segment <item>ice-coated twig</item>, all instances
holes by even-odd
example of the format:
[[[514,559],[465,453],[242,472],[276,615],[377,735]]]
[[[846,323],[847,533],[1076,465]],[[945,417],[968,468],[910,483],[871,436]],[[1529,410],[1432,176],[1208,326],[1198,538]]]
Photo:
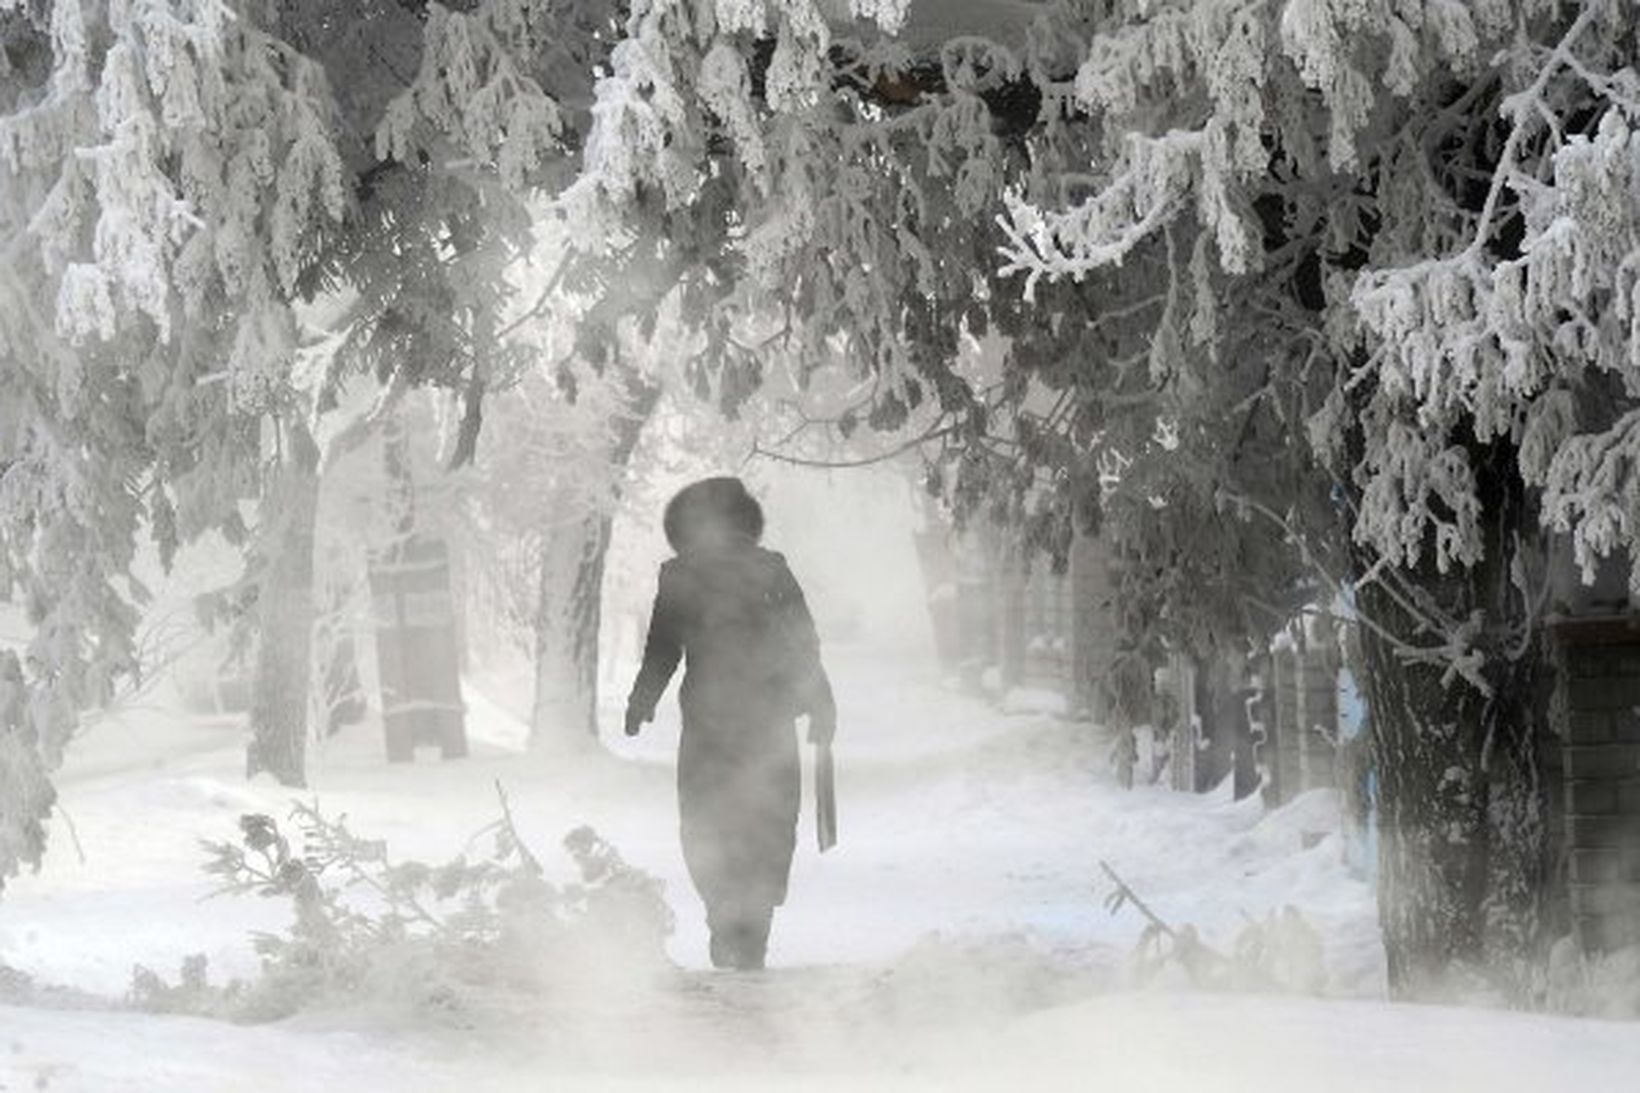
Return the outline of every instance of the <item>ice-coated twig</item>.
[[[1571,46],[1606,8],[1604,1],[1586,5],[1551,52],[1531,85],[1523,91],[1507,96],[1503,102],[1501,111],[1512,123],[1510,132],[1502,151],[1466,256],[1478,256],[1488,241],[1492,224],[1504,190],[1516,168],[1516,160],[1521,143],[1527,132],[1527,116],[1534,106],[1540,105],[1542,96],[1559,69],[1571,56]]]
[[[64,821],[69,833],[71,841],[75,849],[80,865],[86,865],[88,860],[79,837],[76,824],[69,813],[59,802],[54,806],[57,813]]]
[[[1196,983],[1207,981],[1216,972],[1220,972],[1231,964],[1230,959],[1202,941],[1193,926],[1174,927],[1161,918],[1114,870],[1107,862],[1101,859],[1099,865],[1108,878],[1118,887],[1106,900],[1107,909],[1114,915],[1124,904],[1130,904],[1146,918],[1150,926],[1141,945],[1155,935],[1166,937],[1173,945],[1172,954]]]
[[[1108,878],[1116,885],[1116,891],[1106,900],[1106,905],[1113,915],[1124,903],[1130,904],[1137,910],[1160,932],[1171,939],[1178,939],[1179,933],[1144,902],[1142,898],[1121,878],[1107,862],[1101,859],[1099,865]]]
[[[501,823],[526,866],[537,876],[543,876],[545,871],[537,857],[522,838],[516,826],[508,797],[499,777],[495,785],[502,813]]]

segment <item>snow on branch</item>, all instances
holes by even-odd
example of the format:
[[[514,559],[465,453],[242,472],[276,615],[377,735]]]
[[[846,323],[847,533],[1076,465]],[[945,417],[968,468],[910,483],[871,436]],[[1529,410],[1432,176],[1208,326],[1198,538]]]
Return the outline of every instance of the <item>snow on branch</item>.
[[[531,0],[485,0],[471,13],[459,13],[437,4],[430,5],[419,68],[413,84],[392,100],[375,134],[376,156],[408,163],[416,152],[427,151],[435,135],[451,141],[460,153],[495,169],[505,186],[518,193],[528,188],[536,171],[559,146],[565,126],[558,103],[527,73],[527,61],[539,35],[549,32]]]
[[[1610,430],[1570,438],[1556,451],[1546,477],[1545,520],[1558,531],[1571,533],[1575,560],[1585,582],[1593,583],[1600,558],[1622,550],[1633,551],[1640,534],[1640,477],[1634,470],[1640,463],[1640,411],[1628,411]],[[1631,570],[1631,586],[1640,586],[1640,566]]]
[[[212,0],[188,3],[63,0],[1,22],[6,57],[31,56],[30,65],[0,72],[0,467],[0,572],[28,597],[36,631],[23,667],[22,724],[3,734],[0,748],[32,751],[42,771],[54,768],[82,710],[107,701],[138,668],[134,634],[142,595],[127,579],[141,529],[150,531],[166,559],[181,540],[213,527],[237,528],[256,447],[245,442],[246,422],[288,397],[296,350],[290,296],[309,281],[351,207],[333,94],[320,65],[258,25],[250,14]],[[17,842],[20,814],[0,814],[0,875],[37,856],[40,847]],[[12,751],[0,759],[0,782],[28,769],[31,762]]]
[[[1025,273],[1027,300],[1042,277],[1080,279],[1096,269],[1120,264],[1132,248],[1181,211],[1187,194],[1195,193],[1197,219],[1214,235],[1221,266],[1234,274],[1257,266],[1256,234],[1231,199],[1238,180],[1262,174],[1270,161],[1263,140],[1270,59],[1269,36],[1262,5],[1221,0],[1205,4],[1138,4],[1094,35],[1074,80],[1075,98],[1111,133],[1125,141],[1098,192],[1069,210],[1047,211],[1015,198],[1000,223],[1010,242],[1003,248],[1004,273]]]
[[[1601,52],[1588,28],[1612,14],[1609,4],[1586,6],[1553,46],[1533,55],[1539,67],[1524,89],[1503,97],[1500,110],[1512,124],[1480,209],[1467,225],[1467,241],[1453,252],[1363,273],[1352,286],[1351,307],[1372,347],[1371,367],[1361,375],[1374,381],[1366,432],[1368,485],[1357,535],[1412,562],[1423,532],[1434,531],[1438,566],[1479,556],[1473,485],[1426,440],[1469,428],[1481,442],[1508,439],[1518,444],[1518,472],[1528,485],[1543,489],[1544,520],[1572,537],[1578,563],[1591,578],[1596,558],[1637,544],[1634,426],[1627,416],[1612,424],[1605,408],[1591,415],[1570,393],[1587,388],[1640,392],[1640,136],[1640,82],[1629,67],[1601,77],[1597,59],[1573,52],[1580,36]],[[1518,255],[1500,254],[1497,237],[1507,222],[1519,226]],[[1591,116],[1580,133],[1562,120],[1579,109]]]
[[[1044,212],[1014,194],[1007,198],[1008,213],[997,220],[1009,242],[1000,250],[1005,260],[1002,275],[1025,273],[1025,299],[1034,301],[1036,284],[1042,277],[1080,279],[1097,270],[1119,265],[1137,246],[1171,220],[1183,203],[1192,173],[1191,161],[1200,155],[1206,135],[1199,131],[1176,131],[1158,139],[1134,137],[1125,169],[1097,195],[1065,212]]]

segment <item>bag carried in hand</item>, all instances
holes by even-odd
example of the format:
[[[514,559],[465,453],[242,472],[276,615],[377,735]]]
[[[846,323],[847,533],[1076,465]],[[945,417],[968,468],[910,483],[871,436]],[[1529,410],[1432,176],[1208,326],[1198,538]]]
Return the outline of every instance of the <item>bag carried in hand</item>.
[[[819,850],[822,854],[837,843],[837,825],[835,791],[835,771],[832,751],[830,743],[817,745],[815,767],[816,823]]]

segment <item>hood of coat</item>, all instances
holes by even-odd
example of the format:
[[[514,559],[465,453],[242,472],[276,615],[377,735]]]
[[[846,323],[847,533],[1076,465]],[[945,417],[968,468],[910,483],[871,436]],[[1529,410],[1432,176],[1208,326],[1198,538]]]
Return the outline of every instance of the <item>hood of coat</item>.
[[[678,492],[667,505],[663,517],[663,526],[669,544],[681,554],[718,553],[755,545],[763,534],[764,518],[761,507],[739,478],[715,477],[696,482]]]

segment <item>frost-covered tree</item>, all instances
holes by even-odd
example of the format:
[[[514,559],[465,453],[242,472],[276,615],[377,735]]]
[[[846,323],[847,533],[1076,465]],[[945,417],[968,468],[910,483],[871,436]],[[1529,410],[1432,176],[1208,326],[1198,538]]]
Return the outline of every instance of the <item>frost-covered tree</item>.
[[[600,89],[584,174],[565,196],[641,223],[640,199],[665,206],[672,224],[730,221],[714,252],[710,232],[692,240],[714,275],[735,285],[685,304],[703,326],[707,345],[693,366],[708,388],[730,401],[761,382],[771,361],[787,364],[798,379],[839,360],[870,381],[864,397],[832,423],[844,435],[860,424],[895,432],[918,420],[930,454],[929,486],[965,516],[986,512],[1063,558],[1076,520],[1096,521],[1103,502],[1131,504],[1128,543],[1130,613],[1151,615],[1131,645],[1186,640],[1200,647],[1242,639],[1274,624],[1247,603],[1253,590],[1265,601],[1284,599],[1297,581],[1281,528],[1220,513],[1212,484],[1199,485],[1197,503],[1156,509],[1148,502],[1179,479],[1174,445],[1156,443],[1159,432],[1178,437],[1205,463],[1222,464],[1221,431],[1241,468],[1264,468],[1275,426],[1251,395],[1271,384],[1247,332],[1223,356],[1248,363],[1229,376],[1188,352],[1213,330],[1211,241],[1194,231],[1145,248],[1144,261],[1097,284],[1046,287],[1029,307],[998,269],[997,248],[1008,240],[993,219],[1010,194],[1025,193],[1049,205],[1070,201],[1091,183],[1082,164],[1101,148],[1102,131],[1074,101],[1074,80],[1090,31],[1073,12],[1033,26],[1045,8],[1014,4],[912,4],[864,10],[796,3],[759,5],[656,3],[635,10]],[[1275,506],[1311,468],[1284,464],[1285,470],[1229,482],[1240,496]],[[1222,596],[1168,596],[1155,575],[1214,572],[1234,579]],[[1000,344],[998,367],[982,374],[962,364],[963,346],[976,338]],[[1250,401],[1233,426],[1199,410]],[[1190,522],[1207,512],[1227,535],[1191,536]],[[1161,318],[1179,337],[1151,347],[1149,335]],[[1115,463],[1127,466],[1120,491],[1110,488]]]
[[[968,386],[940,368],[920,376],[918,356],[954,352],[959,331],[916,305],[972,293],[972,275],[963,246],[993,197],[1001,145],[986,129],[984,106],[976,91],[908,109],[888,102],[894,82],[911,63],[906,50],[880,33],[901,23],[905,3],[854,3],[851,10],[870,20],[857,25],[837,18],[847,7],[804,0],[702,0],[637,5],[598,89],[582,175],[560,201],[566,216],[606,216],[632,230],[664,235],[668,250],[685,254],[707,274],[684,285],[683,311],[697,322],[707,342],[695,365],[698,384],[730,408],[760,383],[767,358],[774,352],[801,374],[844,357],[883,378],[872,408],[891,426],[927,396],[967,399]],[[978,87],[1000,81],[987,59],[951,56],[949,65]],[[906,339],[908,322],[923,323],[922,338]]]
[[[1463,969],[1509,979],[1504,989],[1523,990],[1538,947],[1545,853],[1536,738],[1543,713],[1538,609],[1543,601],[1545,525],[1568,534],[1586,568],[1598,554],[1632,547],[1629,423],[1637,363],[1635,158],[1637,11],[1632,3],[1343,4],[1296,0],[1285,3],[1086,4],[1092,34],[1075,81],[1075,100],[1108,134],[1082,197],[1064,203],[1018,200],[1009,208],[1009,261],[1031,291],[1119,266],[1160,234],[1188,224],[1211,242],[1214,295],[1230,330],[1243,318],[1266,325],[1275,377],[1304,396],[1287,427],[1336,477],[1337,528],[1295,509],[1271,511],[1300,542],[1341,538],[1351,557],[1349,586],[1360,615],[1384,820],[1381,907],[1393,987],[1412,994],[1438,989]],[[1203,353],[1222,343],[1223,330],[1197,343]]]
[[[458,454],[471,454],[483,392],[524,367],[499,327],[514,289],[506,270],[529,241],[528,199],[560,182],[573,158],[574,99],[585,102],[617,5],[488,0],[453,5],[187,0],[5,0],[0,18],[0,360],[0,593],[22,597],[37,632],[8,690],[4,779],[21,787],[0,805],[0,878],[39,856],[46,781],[83,706],[105,699],[117,678],[136,669],[131,636],[144,593],[128,576],[139,532],[151,532],[167,559],[179,542],[214,526],[252,545],[251,602],[260,637],[250,766],[300,785],[311,624],[311,550],[320,422],[349,376],[372,372],[385,388],[378,410],[332,438],[343,447],[385,417],[395,399],[418,383],[460,387],[468,397]],[[322,296],[346,305],[339,352],[303,353],[295,304]],[[248,521],[240,502],[266,495],[259,517]]]
[[[736,308],[784,314],[779,347],[812,364],[840,353],[878,382],[858,417],[892,426],[930,393],[943,412],[927,436],[949,447],[935,482],[962,509],[992,508],[1061,542],[1077,508],[1101,509],[1135,561],[1126,596],[1136,628],[1159,616],[1169,641],[1244,640],[1303,596],[1353,604],[1361,623],[1384,800],[1383,919],[1394,987],[1409,994],[1437,989],[1458,968],[1499,972],[1518,990],[1537,951],[1544,851],[1535,734],[1544,713],[1536,610],[1543,585],[1544,519],[1569,534],[1582,561],[1629,542],[1633,252],[1634,5],[1616,0],[1588,4],[1065,0],[1022,32],[1016,5],[833,6],[659,2],[635,8],[600,90],[584,175],[568,195],[628,215],[641,204],[732,223],[712,269],[738,286],[701,311],[716,338],[701,364],[721,390],[757,380],[761,354],[740,351]],[[966,376],[956,365],[958,340],[992,328],[1009,342],[999,377]]]
[[[477,479],[466,503],[473,509],[471,523],[497,567],[490,577],[507,583],[493,593],[508,611],[507,629],[522,642],[534,665],[530,721],[532,750],[560,757],[590,747],[597,739],[598,657],[605,560],[630,458],[661,388],[621,367],[580,379],[575,402],[568,402],[551,376],[537,375],[490,399],[487,428],[506,438],[506,443],[487,446],[475,464]]]
[[[22,598],[36,631],[22,662],[26,717],[7,726],[7,778],[34,781],[55,764],[83,706],[107,700],[117,678],[136,669],[131,635],[145,592],[129,576],[139,528],[152,534],[167,559],[180,540],[213,526],[245,536],[238,501],[255,493],[259,422],[289,423],[286,380],[296,349],[290,302],[344,215],[348,198],[324,72],[219,2],[0,4],[0,240],[6,255],[0,290],[0,592]],[[24,791],[0,807],[0,878],[42,852],[35,808],[49,806],[50,794]]]

